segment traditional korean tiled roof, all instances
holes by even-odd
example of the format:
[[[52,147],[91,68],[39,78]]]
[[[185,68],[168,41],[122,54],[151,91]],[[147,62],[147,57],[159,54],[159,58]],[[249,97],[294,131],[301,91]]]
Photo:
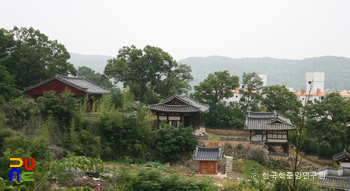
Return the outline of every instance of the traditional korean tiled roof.
[[[132,106],[134,110],[135,109],[139,109],[137,108],[142,104],[138,101],[134,101]]]
[[[294,130],[296,126],[292,124],[289,118],[283,116],[275,112],[249,112],[247,117],[246,118],[244,126],[244,129],[249,130]]]
[[[333,156],[333,161],[337,161],[342,159],[346,157],[350,158],[350,153],[349,153],[344,149],[345,150],[340,153]]]
[[[208,111],[209,109],[209,105],[200,103],[197,101],[191,98],[186,95],[178,95],[176,94],[172,96],[161,102],[157,104],[154,104],[149,106],[151,110],[169,112],[198,112],[202,113]],[[170,102],[171,100],[175,99],[175,98],[188,105],[167,105],[166,103]]]
[[[204,161],[218,161],[222,160],[223,151],[221,147],[204,147],[196,146],[196,150],[194,151],[193,160]]]
[[[97,94],[110,93],[110,90],[91,81],[87,79],[84,78],[86,77],[69,77],[56,74],[56,75],[41,82],[32,86],[27,87],[23,88],[25,92],[36,88],[41,86],[45,84],[54,80],[57,80],[70,86],[87,93],[92,94]]]
[[[350,179],[334,177],[326,177],[323,179],[317,179],[318,183],[319,183],[324,187],[329,187],[335,190],[337,189],[341,190],[350,189]]]

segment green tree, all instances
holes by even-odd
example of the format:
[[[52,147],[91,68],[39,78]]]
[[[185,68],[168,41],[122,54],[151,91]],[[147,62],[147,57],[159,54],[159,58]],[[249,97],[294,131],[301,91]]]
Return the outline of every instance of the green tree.
[[[95,73],[95,71],[88,67],[84,66],[80,67],[78,67],[77,76],[82,77],[80,76],[84,76],[87,79],[100,85],[107,88],[112,88],[114,86],[112,82],[104,75],[99,73]]]
[[[5,34],[8,36],[14,36],[15,44],[10,55],[6,60],[2,61],[2,64],[7,67],[7,69],[11,74],[16,76],[17,88],[21,89],[28,86],[33,85],[52,76],[57,73],[63,75],[76,75],[76,70],[73,65],[67,62],[70,56],[65,47],[56,40],[53,41],[49,40],[47,36],[32,28],[32,27],[28,29],[23,27],[21,28],[14,27],[13,29]]]
[[[192,87],[188,84],[193,80],[193,78],[190,72],[192,71],[190,66],[183,64],[179,64],[177,65],[179,66],[172,70],[168,70],[166,76],[167,76],[157,87],[156,92],[160,93],[160,97],[161,99],[165,99],[175,94],[179,94],[186,93],[188,89],[189,91]]]
[[[174,127],[168,124],[164,123],[163,123],[159,125],[162,127],[157,131],[156,132],[155,143],[155,147],[158,154],[159,159],[165,161],[174,161],[179,160],[182,153],[185,152],[193,151],[195,149],[196,141],[196,140],[192,138],[192,127],[183,128],[181,123],[178,127]]]
[[[194,86],[195,92],[192,96],[197,100],[200,101],[209,103],[211,105],[216,104],[223,100],[224,98],[228,99],[228,98],[233,96],[233,92],[230,90],[232,90],[239,86],[239,78],[238,76],[234,76],[229,74],[228,70],[224,70],[226,71],[220,71],[212,73],[210,73],[206,79],[197,86]]]
[[[246,109],[246,110],[255,111],[259,110],[258,103],[261,98],[261,96],[259,93],[262,87],[263,83],[261,78],[255,72],[251,73],[245,73],[244,71],[242,78],[242,86],[244,86],[244,87],[240,89],[240,94],[241,92],[242,96],[240,100],[240,103],[242,103]]]
[[[314,100],[314,103],[312,103],[306,107],[308,116],[307,132],[309,137],[312,139],[316,139],[320,148],[326,142],[330,147],[330,149],[324,149],[320,150],[320,156],[331,156],[347,148],[350,144],[350,129],[345,125],[349,120],[349,116],[346,115],[346,106],[349,102],[337,93],[329,93],[322,101]],[[327,150],[327,152],[323,151]]]
[[[242,109],[240,104],[236,103],[231,103],[227,106],[221,103],[217,104],[213,104],[210,108],[210,111],[206,113],[201,114],[201,120],[206,126],[210,126],[218,128],[225,128],[230,127],[243,128],[245,119],[246,118],[246,114]]]
[[[1,65],[1,61],[7,59],[10,54],[11,53],[14,46],[15,42],[13,38],[13,35],[9,35],[7,30],[6,30],[2,28],[0,30],[0,63]]]
[[[20,91],[16,89],[15,78],[15,76],[13,75],[9,75],[11,74],[7,71],[5,66],[0,65],[0,103],[5,102],[3,101],[8,101],[12,98],[15,98],[21,95],[21,93]]]
[[[297,122],[298,120],[298,115],[302,106],[301,102],[297,100],[297,99],[296,95],[292,92],[291,92],[284,86],[275,85],[271,86],[268,86],[263,88],[262,95],[266,95],[265,96],[262,100],[262,106],[266,107],[267,111],[271,112],[276,111],[276,112],[291,118],[292,121]]]
[[[348,121],[349,120],[345,114],[346,106],[349,102],[342,97],[341,97],[339,93],[329,93],[322,101],[316,100],[314,100],[315,104],[310,104],[307,108],[308,118],[311,119],[316,119],[325,118],[331,120],[332,122],[336,122],[338,121],[342,123],[344,123]]]
[[[76,98],[74,98],[74,93],[71,93],[69,89],[67,88],[66,87],[65,91],[57,95],[55,91],[50,91],[44,92],[43,96],[38,98],[38,101],[42,102],[44,104],[44,108],[43,111],[48,115],[53,115],[58,121],[59,122],[64,124],[61,124],[67,126],[70,124],[71,118],[73,114],[78,112],[78,102]]]
[[[134,93],[135,99],[143,102],[156,103],[161,99],[163,99],[175,92],[180,94],[191,89],[188,83],[192,79],[190,67],[177,63],[168,53],[163,51],[161,48],[153,47],[148,45],[143,49],[138,49],[133,45],[129,47],[124,47],[119,50],[117,57],[109,60],[105,68],[104,74],[109,78],[113,78],[117,82],[123,82],[124,87],[128,86],[130,87],[130,91]]]

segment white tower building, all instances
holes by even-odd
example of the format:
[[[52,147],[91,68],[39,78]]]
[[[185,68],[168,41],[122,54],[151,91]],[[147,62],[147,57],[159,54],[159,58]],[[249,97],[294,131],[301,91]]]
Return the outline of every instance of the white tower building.
[[[262,79],[263,85],[264,86],[266,86],[267,82],[267,75],[265,74],[258,74],[258,76]]]
[[[307,72],[306,75],[306,92],[308,95],[309,91],[311,95],[312,94],[316,92],[318,88],[319,90],[320,88],[320,92],[324,92],[324,88],[325,74],[324,72]],[[310,91],[312,80],[313,82],[311,92]]]

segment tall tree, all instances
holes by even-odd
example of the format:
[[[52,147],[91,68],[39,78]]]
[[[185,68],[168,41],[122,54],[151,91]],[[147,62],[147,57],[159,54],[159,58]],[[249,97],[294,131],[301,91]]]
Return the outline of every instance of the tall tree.
[[[292,92],[291,92],[284,86],[274,85],[272,86],[268,86],[263,88],[262,94],[264,98],[262,100],[262,105],[268,109],[266,110],[271,112],[275,110],[277,112],[281,114],[291,118],[294,122],[298,121],[298,114],[300,113],[300,109],[302,106],[301,102],[297,100],[297,99],[296,95]]]
[[[1,61],[7,58],[10,54],[11,53],[14,46],[15,42],[13,38],[13,35],[9,35],[7,30],[6,30],[2,28],[0,30],[0,63],[1,65]]]
[[[2,62],[7,68],[10,73],[15,75],[18,89],[35,84],[52,76],[55,74],[67,75],[69,74],[76,75],[76,70],[73,65],[67,62],[70,56],[65,47],[56,40],[53,41],[49,40],[47,36],[32,28],[19,28],[15,27],[5,35],[14,36],[15,44],[9,56],[9,58]]]
[[[240,103],[242,103],[246,109],[248,112],[248,110],[253,111],[259,110],[258,103],[261,98],[261,96],[259,93],[262,87],[263,83],[261,78],[255,72],[251,73],[245,73],[244,71],[242,78],[242,86],[244,87],[239,90],[242,95],[241,100],[240,98]]]
[[[8,101],[12,98],[15,98],[22,94],[21,93],[20,91],[16,89],[15,84],[15,78],[14,76],[9,74],[9,73],[4,66],[0,65],[0,103],[5,102],[3,101]]]
[[[233,96],[233,92],[230,90],[232,90],[239,86],[239,78],[238,76],[234,76],[229,74],[228,70],[224,70],[226,71],[220,71],[212,73],[210,73],[206,79],[197,86],[194,86],[195,92],[193,95],[194,98],[200,101],[206,102],[210,104],[216,104],[223,100],[224,98],[228,99],[228,98]]]
[[[346,108],[348,101],[342,97],[339,93],[330,93],[325,97],[323,101],[315,100],[314,99],[315,103],[308,106],[307,109],[309,119],[317,119],[324,118],[332,121],[333,123],[338,121],[342,123],[348,122],[349,121],[348,116],[345,115],[346,112],[344,112]]]
[[[308,118],[307,131],[309,139],[317,139],[318,144],[320,147],[325,143],[330,146],[329,152],[323,152],[327,148],[322,149],[321,153],[327,154],[327,156],[331,156],[347,148],[350,144],[350,129],[345,124],[350,120],[344,111],[348,102],[348,101],[339,95],[339,93],[330,93],[321,101],[316,100],[312,103],[306,107],[307,114]]]
[[[130,87],[130,91],[134,93],[136,99],[145,102],[154,103],[158,102],[160,98],[165,98],[174,92],[179,94],[190,90],[188,83],[192,78],[191,73],[190,75],[191,70],[189,66],[179,64],[171,57],[169,53],[165,52],[160,48],[147,45],[144,49],[138,49],[133,45],[129,47],[124,47],[119,50],[117,57],[109,60],[105,68],[104,74],[109,78],[113,78],[117,82],[123,82],[124,87],[128,86]]]
[[[218,128],[233,128],[231,127],[239,128],[243,128],[245,119],[246,119],[246,115],[245,111],[241,109],[241,104],[234,102],[233,102],[226,106],[222,103],[216,104],[211,104],[209,112],[201,114],[201,120],[206,126],[210,126]]]
[[[92,70],[91,68],[84,66],[80,67],[78,67],[77,76],[83,76],[87,79],[96,83],[107,88],[112,88],[114,86],[112,82],[104,75],[99,73],[95,73],[95,70]]]

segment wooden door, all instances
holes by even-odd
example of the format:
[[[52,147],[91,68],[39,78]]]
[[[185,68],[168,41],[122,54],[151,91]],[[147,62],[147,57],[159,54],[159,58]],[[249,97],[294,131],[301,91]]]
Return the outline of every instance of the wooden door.
[[[215,174],[217,173],[216,164],[218,162],[214,161],[200,161],[200,173],[203,174]]]

